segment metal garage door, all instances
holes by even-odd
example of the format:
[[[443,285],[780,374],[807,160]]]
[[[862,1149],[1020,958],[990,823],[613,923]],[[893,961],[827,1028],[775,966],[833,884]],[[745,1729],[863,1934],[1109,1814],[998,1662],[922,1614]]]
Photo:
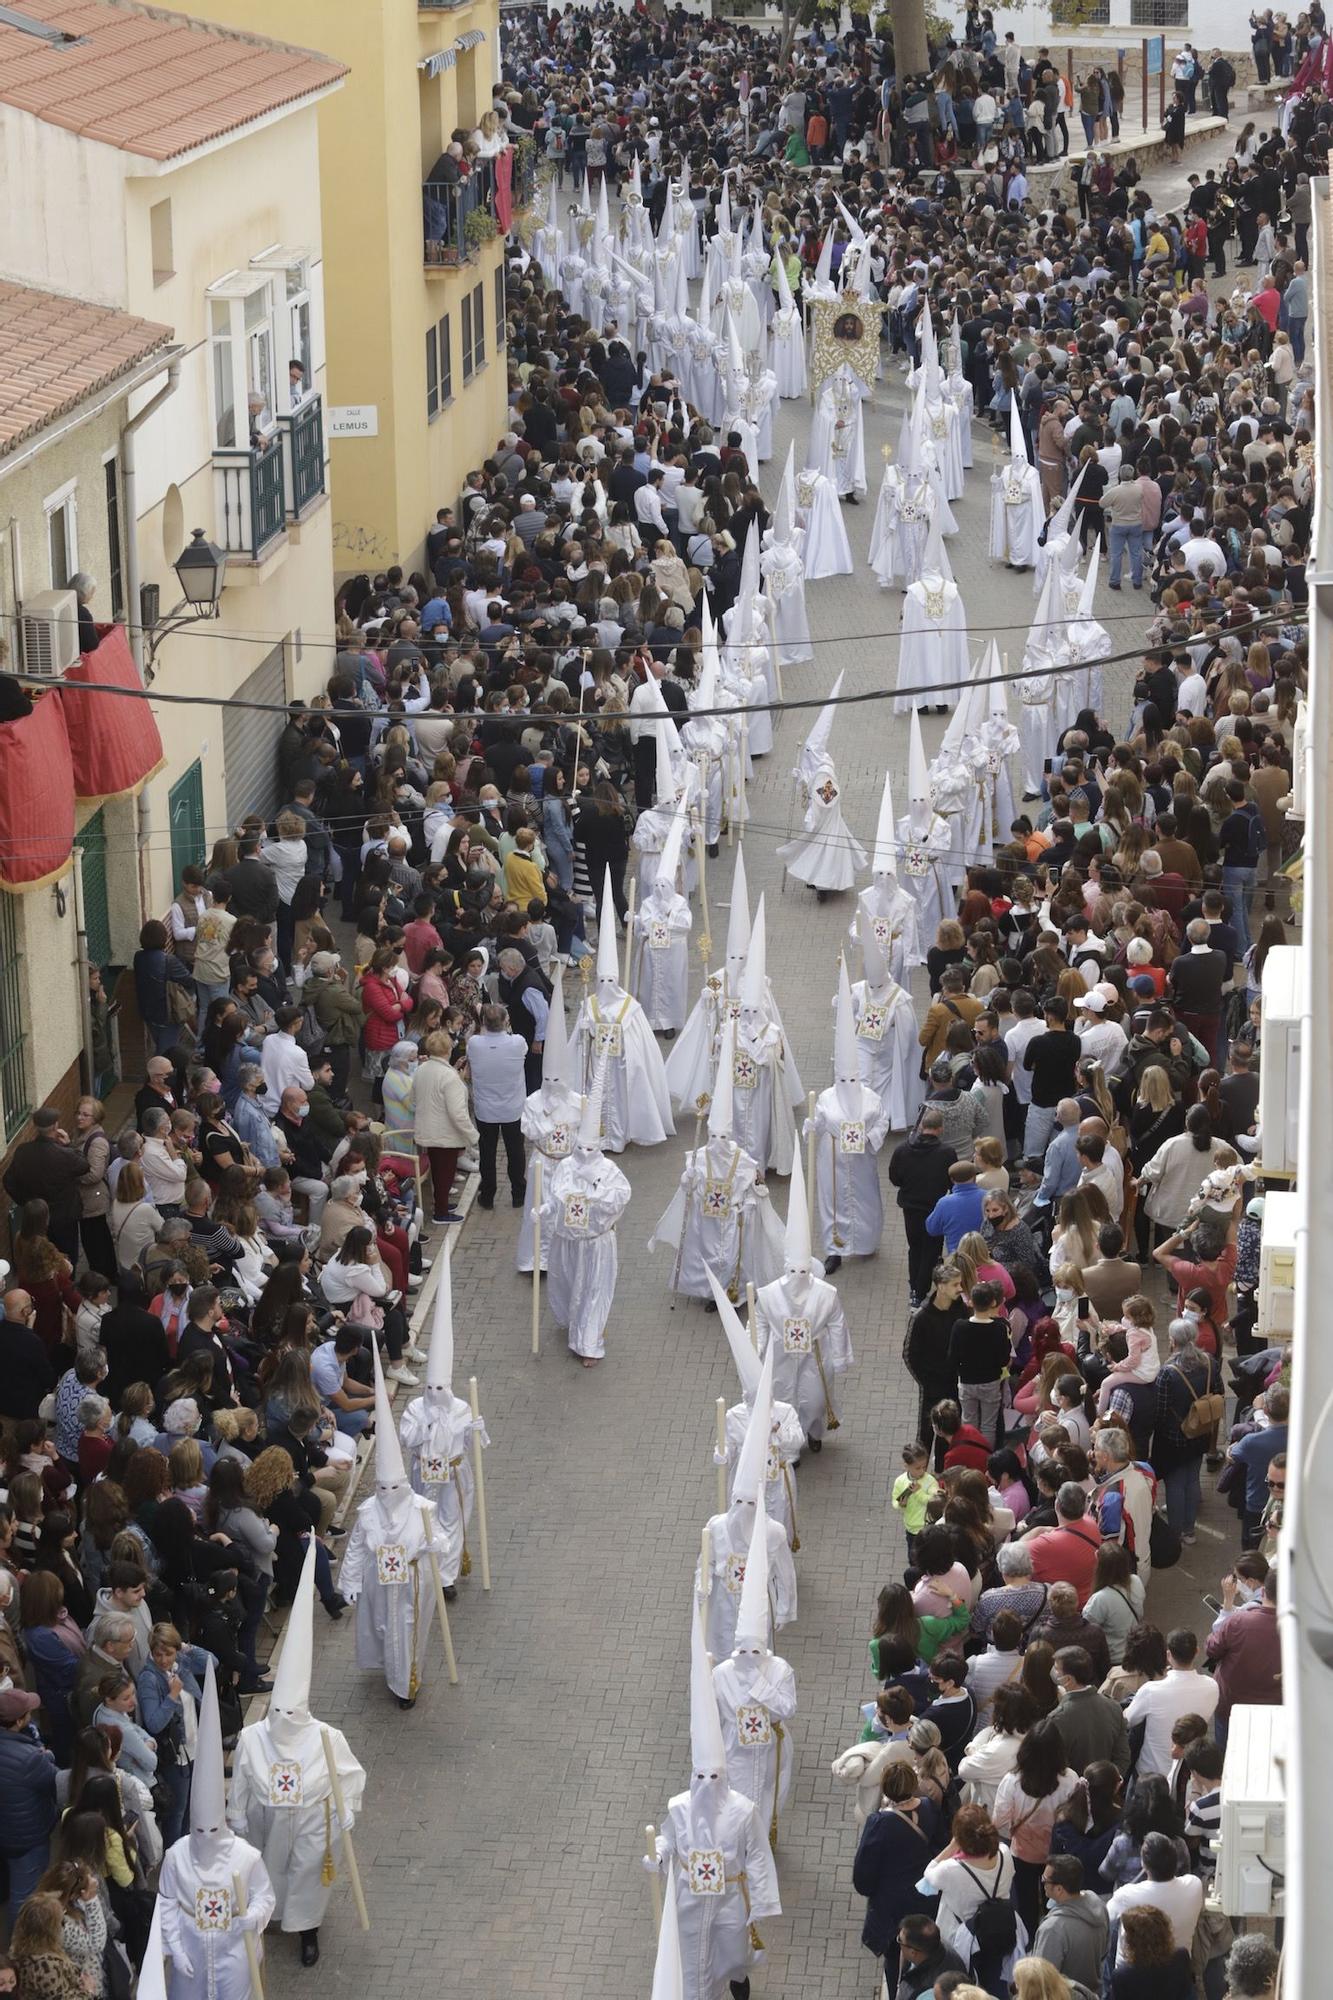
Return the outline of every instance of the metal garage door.
[[[284,723],[281,715],[262,711],[230,708],[223,711],[223,731],[226,806],[229,824],[235,828],[247,813],[260,813],[268,821],[282,802],[278,795],[277,744]],[[237,699],[284,705],[287,699],[284,646],[278,646],[237,690]]]
[[[99,809],[76,836],[75,844],[82,854],[81,875],[84,919],[90,964],[101,969],[110,963],[111,947],[107,863],[107,836],[103,809]]]

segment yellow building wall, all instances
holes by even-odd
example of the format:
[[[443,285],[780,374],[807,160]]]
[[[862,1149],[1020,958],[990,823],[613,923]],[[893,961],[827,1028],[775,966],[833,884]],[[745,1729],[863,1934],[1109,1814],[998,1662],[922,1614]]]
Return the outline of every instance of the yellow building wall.
[[[505,426],[507,377],[496,343],[494,274],[504,254],[498,238],[458,271],[424,275],[421,184],[456,126],[473,127],[490,103],[500,32],[497,0],[480,0],[448,10],[416,10],[405,0],[202,0],[191,10],[206,19],[283,38],[336,57],[352,67],[343,88],[319,106],[320,164],[326,226],[325,277],[330,405],[375,405],[379,435],[332,440],[333,560],[338,577],[399,562],[409,569],[420,562],[437,507],[456,504],[466,473],[492,452]],[[453,401],[431,422],[427,417],[426,331],[449,313],[453,347]],[[461,299],[480,282],[485,302],[486,363],[465,386],[461,366]],[[486,41],[459,55],[455,67],[431,79],[417,64],[475,27],[485,30]]]

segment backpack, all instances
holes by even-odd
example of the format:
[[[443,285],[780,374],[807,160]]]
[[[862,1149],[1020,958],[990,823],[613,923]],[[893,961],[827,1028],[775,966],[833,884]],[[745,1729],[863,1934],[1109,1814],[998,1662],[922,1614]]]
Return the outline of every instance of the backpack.
[[[1225,1413],[1225,1398],[1219,1393],[1206,1389],[1202,1394],[1196,1393],[1184,1370],[1172,1364],[1169,1371],[1183,1380],[1191,1398],[1190,1408],[1180,1420],[1179,1427],[1183,1436],[1190,1440],[1211,1436]],[[1211,1381],[1211,1369],[1205,1379]]]
[[[1183,1546],[1181,1532],[1171,1526],[1165,1514],[1154,1512],[1151,1521],[1149,1543],[1149,1558],[1153,1571],[1172,1568],[1180,1559]]]
[[[972,1937],[974,1946],[968,1971],[975,1977],[979,1962],[1003,1962],[1017,1945],[1017,1923],[1011,1900],[998,1894],[998,1867],[996,1873],[996,1886],[987,1891],[986,1886],[965,1861],[958,1857],[960,1865],[978,1887],[985,1892],[984,1899],[972,1913],[965,1927]]]
[[[1249,835],[1248,857],[1250,866],[1256,866],[1266,853],[1268,843],[1266,829],[1261,815],[1257,808],[1250,806],[1246,811]]]

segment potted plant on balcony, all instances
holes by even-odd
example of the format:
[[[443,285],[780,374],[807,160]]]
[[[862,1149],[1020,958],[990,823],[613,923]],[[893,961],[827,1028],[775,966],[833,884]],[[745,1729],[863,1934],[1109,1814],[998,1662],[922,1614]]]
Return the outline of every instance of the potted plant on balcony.
[[[463,231],[465,243],[469,251],[475,251],[485,244],[491,242],[497,234],[497,223],[490,212],[482,208],[475,208],[465,216]]]

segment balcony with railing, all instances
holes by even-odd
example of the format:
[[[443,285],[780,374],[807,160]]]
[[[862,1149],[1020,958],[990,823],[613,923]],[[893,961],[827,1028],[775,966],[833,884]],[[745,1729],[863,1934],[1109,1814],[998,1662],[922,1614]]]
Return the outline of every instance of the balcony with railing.
[[[469,176],[456,182],[423,182],[423,262],[428,273],[458,267],[473,261],[484,241],[490,240],[499,230],[494,214],[494,170],[490,160],[476,160]]]
[[[285,435],[281,430],[250,449],[219,449],[214,451],[216,529],[221,545],[230,557],[258,561],[286,531]]]
[[[325,493],[324,436],[322,418],[322,397],[312,393],[295,410],[278,418],[282,443],[286,509],[289,518],[300,520],[306,512]]]

